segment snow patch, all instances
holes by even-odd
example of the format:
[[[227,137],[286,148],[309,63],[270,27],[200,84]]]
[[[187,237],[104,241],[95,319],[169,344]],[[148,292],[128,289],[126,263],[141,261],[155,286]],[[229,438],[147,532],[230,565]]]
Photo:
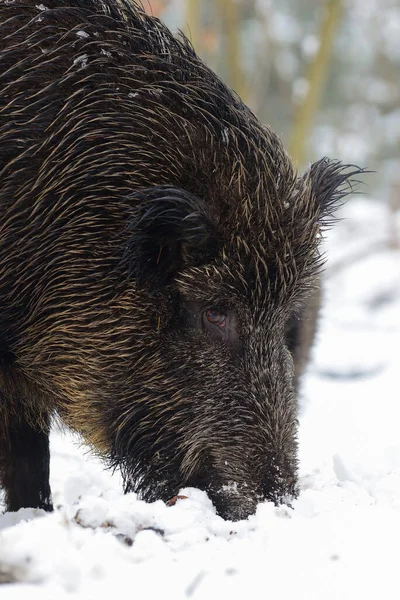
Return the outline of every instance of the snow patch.
[[[82,54],[73,60],[73,64],[74,66],[78,66],[83,69],[84,68],[87,66],[88,62],[88,55],[86,54]]]

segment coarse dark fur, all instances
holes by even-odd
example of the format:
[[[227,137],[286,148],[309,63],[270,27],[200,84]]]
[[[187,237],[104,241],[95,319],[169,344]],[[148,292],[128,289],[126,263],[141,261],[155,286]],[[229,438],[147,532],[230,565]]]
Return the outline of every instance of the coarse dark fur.
[[[48,434],[50,420],[56,413],[110,463],[122,467],[126,490],[137,489],[145,499],[170,498],[183,486],[197,486],[208,491],[221,516],[237,519],[249,515],[261,498],[279,502],[296,493],[297,459],[297,410],[292,353],[299,376],[311,340],[302,341],[301,316],[319,280],[321,231],[339,200],[352,189],[348,179],[361,170],[324,159],[312,165],[304,176],[298,177],[280,141],[198,58],[186,38],[175,39],[158,19],[146,15],[136,4],[120,0],[45,0],[3,0],[0,4],[0,477],[9,511],[32,505],[51,510]]]

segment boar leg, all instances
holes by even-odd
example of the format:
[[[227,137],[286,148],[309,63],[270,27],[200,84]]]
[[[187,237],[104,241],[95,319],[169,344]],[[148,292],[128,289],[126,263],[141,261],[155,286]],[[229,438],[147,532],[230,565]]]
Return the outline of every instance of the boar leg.
[[[49,464],[50,460],[49,447],[48,424],[45,430],[36,428],[31,425],[21,416],[7,414],[5,418],[0,418],[0,486],[5,492],[6,509],[10,511],[16,511],[21,508],[26,507],[40,508],[48,511],[52,510],[51,494],[49,482]],[[0,395],[0,405],[4,400]]]

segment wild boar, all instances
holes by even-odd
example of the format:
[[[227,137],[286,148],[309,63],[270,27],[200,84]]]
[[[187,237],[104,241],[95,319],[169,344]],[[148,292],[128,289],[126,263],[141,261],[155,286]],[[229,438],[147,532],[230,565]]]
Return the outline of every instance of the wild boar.
[[[136,490],[147,500],[172,498],[182,486],[196,486],[207,491],[221,516],[232,519],[246,518],[264,498],[278,503],[297,493],[297,405],[293,370],[298,376],[311,339],[302,337],[301,317],[317,287],[321,266],[320,237],[336,203],[352,188],[348,180],[360,170],[324,158],[299,177],[281,142],[197,56],[185,37],[175,38],[162,23],[128,0],[14,0],[0,4],[0,477],[8,511],[30,506],[52,510],[49,482],[49,427],[54,415],[80,434],[109,465],[121,467],[126,490]]]

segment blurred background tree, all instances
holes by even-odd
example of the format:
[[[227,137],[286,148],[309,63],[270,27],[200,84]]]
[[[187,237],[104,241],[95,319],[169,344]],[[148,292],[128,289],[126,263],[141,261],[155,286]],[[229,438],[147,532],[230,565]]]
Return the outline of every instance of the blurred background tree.
[[[384,198],[395,207],[399,205],[400,175],[400,0],[228,0],[143,0],[146,10],[161,17],[173,31],[181,28],[192,41],[198,53],[242,98],[256,113],[263,122],[268,123],[279,134],[301,171],[307,163],[324,155],[368,167],[377,173],[367,181],[369,190]]]

